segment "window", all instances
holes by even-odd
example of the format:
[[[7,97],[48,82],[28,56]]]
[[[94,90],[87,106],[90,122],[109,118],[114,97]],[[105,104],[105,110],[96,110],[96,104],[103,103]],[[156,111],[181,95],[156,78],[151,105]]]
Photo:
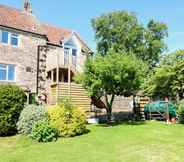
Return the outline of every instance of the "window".
[[[0,63],[0,80],[6,80],[7,72],[7,70],[6,65],[1,65]]]
[[[72,63],[75,67],[76,66],[77,60],[77,50],[76,49],[72,49]]]
[[[6,31],[2,31],[2,40],[0,40],[4,43],[8,44],[9,34],[10,33]]]
[[[68,59],[69,55],[69,48],[64,48],[64,65],[67,65],[69,62],[69,57]]]
[[[19,41],[19,37],[18,34],[12,33],[6,31],[2,31],[1,34],[1,42],[7,44],[13,45],[14,46],[18,46]]]
[[[11,34],[11,45],[16,46],[18,46],[18,35],[16,34]]]
[[[0,81],[14,81],[15,79],[15,66],[14,65],[10,65],[0,64]]]

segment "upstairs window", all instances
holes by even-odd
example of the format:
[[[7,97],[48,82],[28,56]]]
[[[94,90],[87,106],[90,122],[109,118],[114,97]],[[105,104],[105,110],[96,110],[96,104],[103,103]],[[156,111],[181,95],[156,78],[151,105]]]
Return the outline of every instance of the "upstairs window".
[[[11,45],[16,46],[18,46],[18,35],[16,34],[11,34]]]
[[[64,48],[64,65],[68,65],[69,63],[69,53],[70,49],[68,48]]]
[[[14,81],[15,79],[15,66],[13,65],[0,64],[0,81]]]
[[[9,31],[1,31],[1,41],[2,43],[9,44],[13,46],[18,46],[19,41],[19,37],[18,34],[7,32]]]
[[[9,38],[9,32],[5,31],[2,31],[2,40],[0,40],[4,43],[8,44],[9,40],[8,42]]]
[[[77,50],[76,49],[72,49],[72,63],[75,67],[76,66],[77,60]]]

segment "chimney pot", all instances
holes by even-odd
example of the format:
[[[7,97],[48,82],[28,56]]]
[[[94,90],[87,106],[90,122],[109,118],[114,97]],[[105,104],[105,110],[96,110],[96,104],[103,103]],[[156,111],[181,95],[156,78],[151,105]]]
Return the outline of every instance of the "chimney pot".
[[[24,11],[28,13],[32,13],[32,9],[30,0],[24,0]]]

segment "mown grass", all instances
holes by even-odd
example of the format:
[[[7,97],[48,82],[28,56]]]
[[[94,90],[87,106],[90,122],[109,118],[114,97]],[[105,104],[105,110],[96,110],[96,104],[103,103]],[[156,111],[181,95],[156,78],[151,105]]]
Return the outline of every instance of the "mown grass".
[[[137,124],[125,123],[117,125],[110,127],[106,127],[105,125],[93,126],[89,126],[90,132],[84,135],[72,138],[60,139],[56,142],[50,143],[38,143],[26,137],[21,136],[17,136],[2,138],[0,138],[0,162],[184,162],[184,125],[167,125],[164,123],[157,122],[151,121],[153,122],[141,123]]]

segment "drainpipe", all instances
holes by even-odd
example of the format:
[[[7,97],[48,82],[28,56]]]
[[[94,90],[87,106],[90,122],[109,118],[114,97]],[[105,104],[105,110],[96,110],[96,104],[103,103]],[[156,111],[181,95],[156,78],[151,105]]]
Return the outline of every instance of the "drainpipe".
[[[70,59],[71,59],[70,55],[71,51],[69,49],[68,60],[68,87],[69,85],[68,92],[70,98],[71,96],[71,63]]]
[[[57,101],[56,101],[58,105],[59,95],[59,53],[57,53],[57,62],[56,75],[56,97]]]
[[[42,46],[40,45],[38,45],[37,52],[37,72],[36,85],[36,93],[38,96],[39,89],[38,91],[39,78],[38,80],[39,76],[39,68],[40,64],[39,66],[40,55],[40,51]]]

